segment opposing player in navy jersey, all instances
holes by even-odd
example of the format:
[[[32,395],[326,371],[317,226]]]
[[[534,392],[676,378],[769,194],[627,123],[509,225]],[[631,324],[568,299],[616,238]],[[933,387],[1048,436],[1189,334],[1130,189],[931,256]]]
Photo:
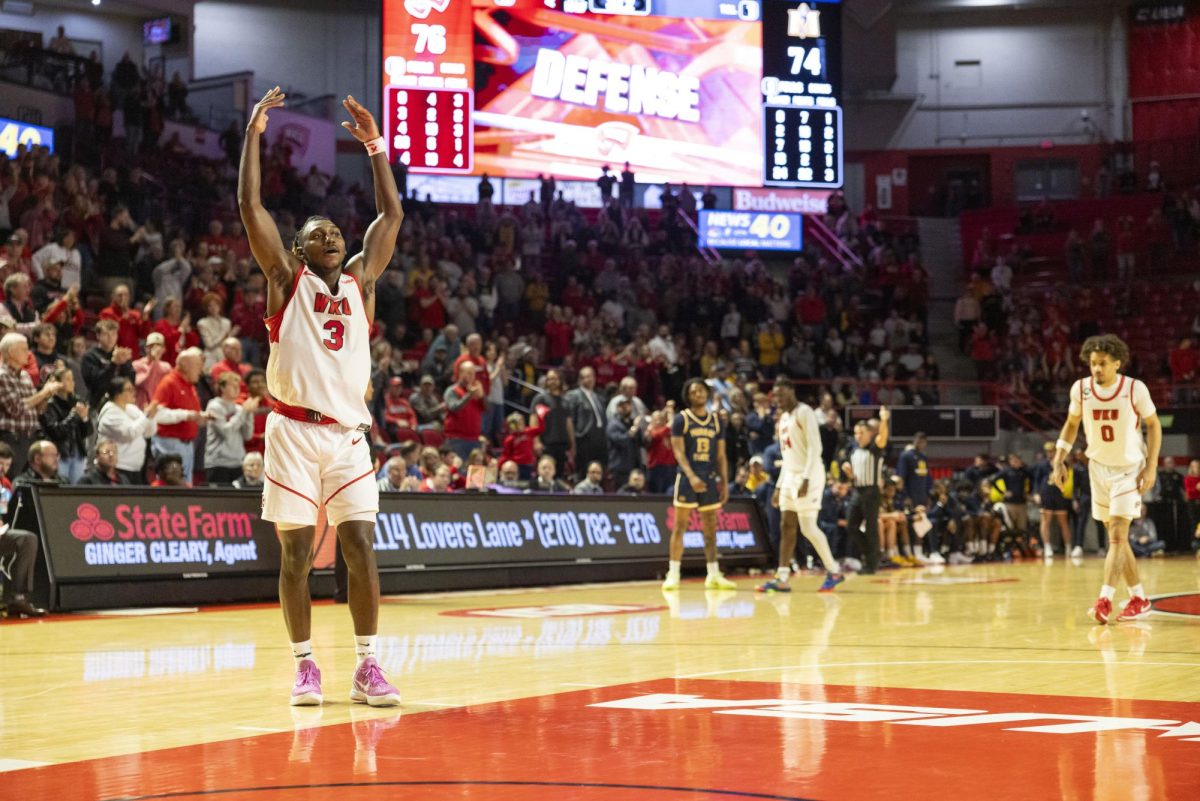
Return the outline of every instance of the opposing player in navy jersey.
[[[662,586],[663,590],[678,590],[680,580],[680,570],[684,547],[683,539],[693,510],[697,510],[701,517],[707,566],[706,589],[736,589],[736,584],[723,576],[719,570],[716,537],[718,512],[728,500],[729,483],[724,426],[716,412],[709,408],[712,391],[702,379],[692,378],[685,384],[683,394],[687,407],[675,416],[672,424],[671,441],[678,468],[674,493],[675,520],[669,547],[669,569]]]
[[[354,122],[342,124],[365,147],[370,157],[378,215],[365,232],[362,252],[346,260],[346,244],[337,225],[322,216],[306,220],[289,249],[284,246],[274,220],[260,202],[260,148],[269,110],[283,106],[285,95],[275,86],[256,104],[249,119],[239,171],[238,204],[254,258],[268,279],[266,323],[271,345],[267,374],[269,391],[278,400],[266,425],[263,518],[275,523],[282,548],[279,596],[297,667],[291,705],[322,704],[320,673],[311,654],[311,606],[308,583],[318,510],[322,505],[335,528],[349,571],[348,601],[354,625],[357,662],[349,699],[376,707],[399,704],[399,691],[387,682],[374,656],[379,604],[379,580],[373,545],[379,497],[370,453],[371,416],[364,400],[371,374],[369,336],[375,308],[375,282],[391,262],[404,214],[376,121],[368,110],[348,96],[342,103]]]

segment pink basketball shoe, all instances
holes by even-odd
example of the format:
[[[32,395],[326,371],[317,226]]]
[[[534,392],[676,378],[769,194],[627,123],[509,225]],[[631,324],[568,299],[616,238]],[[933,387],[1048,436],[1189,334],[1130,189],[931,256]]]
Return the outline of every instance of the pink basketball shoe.
[[[367,657],[358,668],[354,675],[352,689],[350,695],[350,700],[358,703],[366,703],[373,707],[383,707],[400,705],[400,692],[386,680],[382,670],[374,657]]]
[[[323,701],[321,686],[321,674],[314,661],[310,659],[302,659],[297,668],[295,683],[292,691],[290,703],[293,706],[304,706],[321,705]]]

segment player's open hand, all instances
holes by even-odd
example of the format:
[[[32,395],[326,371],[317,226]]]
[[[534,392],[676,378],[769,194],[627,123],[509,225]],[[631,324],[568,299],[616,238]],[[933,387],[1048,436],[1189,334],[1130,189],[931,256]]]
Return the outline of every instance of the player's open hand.
[[[354,122],[344,121],[340,124],[353,136],[359,141],[364,143],[372,141],[380,136],[379,128],[371,112],[355,100],[352,96],[348,95],[343,101],[343,105],[351,116]]]
[[[887,422],[890,420],[891,414],[890,410],[885,406],[881,406],[879,412],[879,419],[883,422]]]
[[[691,487],[696,494],[704,493],[707,489],[707,484],[704,480],[697,476],[693,476],[689,481]]]
[[[286,95],[281,90],[279,86],[275,86],[265,94],[261,100],[253,107],[248,125],[248,130],[252,130],[260,134],[265,131],[268,119],[268,113],[270,109],[283,107]]]

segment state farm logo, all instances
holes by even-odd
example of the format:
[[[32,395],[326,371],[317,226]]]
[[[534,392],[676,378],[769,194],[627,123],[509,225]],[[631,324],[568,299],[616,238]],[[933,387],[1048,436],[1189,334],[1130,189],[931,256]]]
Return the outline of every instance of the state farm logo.
[[[93,539],[110,540],[115,536],[115,529],[111,523],[102,519],[99,509],[92,503],[81,503],[77,508],[77,519],[70,526],[70,531],[73,537],[82,542],[87,542]]]
[[[446,10],[449,5],[450,0],[405,0],[404,6],[406,11],[414,17],[421,19],[427,18],[432,11],[442,12]]]

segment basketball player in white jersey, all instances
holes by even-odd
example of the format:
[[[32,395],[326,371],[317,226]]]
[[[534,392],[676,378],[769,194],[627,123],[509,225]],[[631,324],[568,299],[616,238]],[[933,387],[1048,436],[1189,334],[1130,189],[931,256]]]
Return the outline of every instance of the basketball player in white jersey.
[[[831,593],[845,578],[839,573],[825,534],[819,527],[817,522],[826,485],[826,473],[822,459],[822,447],[816,414],[810,406],[798,401],[794,386],[787,378],[780,378],[774,383],[773,396],[782,413],[777,426],[777,435],[783,459],[783,467],[771,501],[773,506],[781,510],[781,535],[778,567],[775,577],[756,588],[759,592],[790,592],[789,577],[797,540],[797,526],[815,549],[827,572],[825,580],[818,591]]]
[[[1116,621],[1136,620],[1149,615],[1151,608],[1140,582],[1134,556],[1128,540],[1131,522],[1140,516],[1141,496],[1154,486],[1163,431],[1146,384],[1118,373],[1129,358],[1128,345],[1113,335],[1088,337],[1081,349],[1081,359],[1089,366],[1090,378],[1078,380],[1071,388],[1069,415],[1057,443],[1051,481],[1062,490],[1067,476],[1067,460],[1082,421],[1087,442],[1093,518],[1108,525],[1109,542],[1101,595],[1088,613],[1096,623],[1107,624],[1113,611],[1113,599],[1118,581],[1124,577],[1131,597]],[[1148,430],[1145,442],[1142,437],[1142,423]]]
[[[335,527],[348,568],[350,609],[354,624],[357,665],[349,698],[377,707],[399,704],[399,692],[387,682],[375,658],[380,584],[373,546],[378,499],[368,436],[371,418],[364,399],[370,378],[369,334],[375,308],[375,283],[391,260],[404,214],[377,124],[370,112],[349,96],[342,103],[354,121],[341,124],[365,146],[370,156],[378,215],[365,232],[362,252],[346,261],[346,244],[338,227],[329,219],[314,216],[305,222],[288,251],[284,246],[274,221],[261,203],[259,152],[269,110],[283,106],[284,96],[276,86],[253,109],[246,133],[239,173],[238,202],[252,252],[268,281],[266,320],[271,347],[267,370],[268,388],[277,401],[265,428],[263,518],[275,523],[282,547],[279,593],[297,669],[291,704],[313,705],[322,703],[320,676],[310,646],[311,606],[308,586],[318,509],[324,505],[327,518]]]

